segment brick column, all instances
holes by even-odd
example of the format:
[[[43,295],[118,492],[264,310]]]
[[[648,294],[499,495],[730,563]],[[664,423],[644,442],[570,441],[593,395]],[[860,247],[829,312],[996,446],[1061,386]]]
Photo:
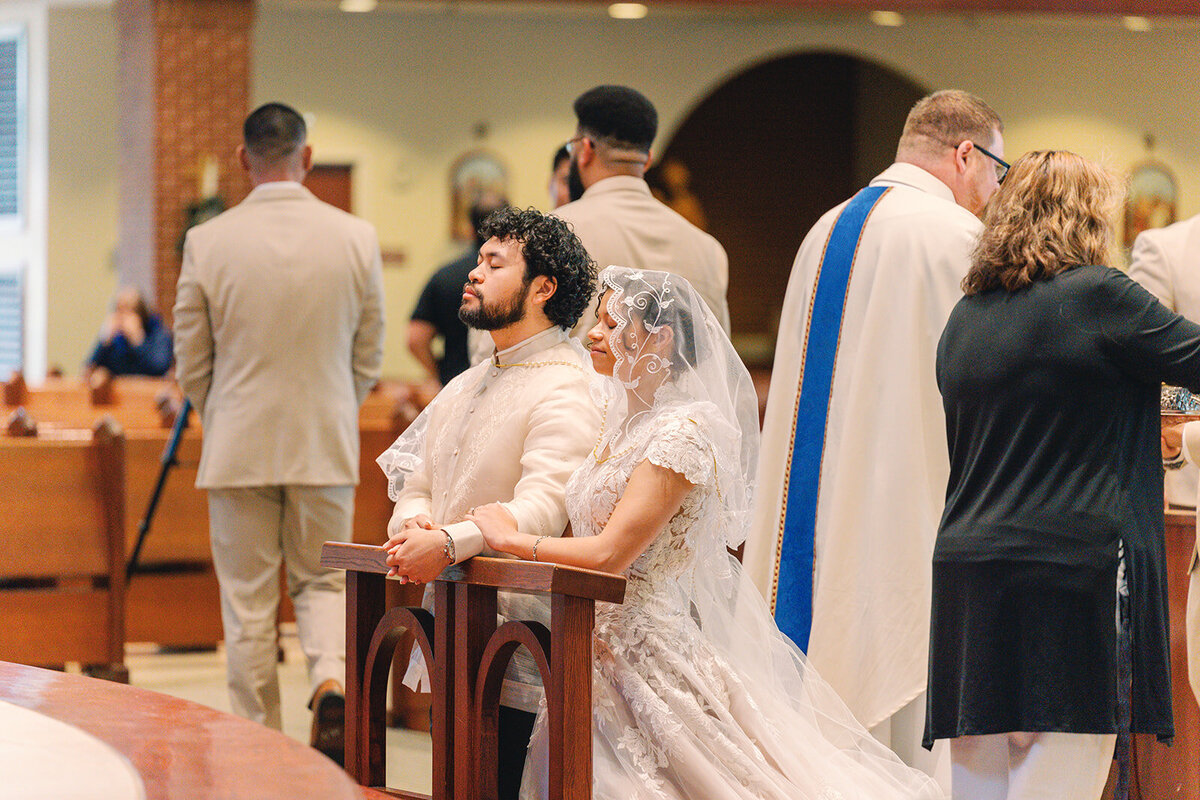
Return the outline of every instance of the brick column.
[[[250,186],[233,155],[249,105],[251,38],[255,0],[116,0],[115,7],[120,35],[119,92],[120,114],[120,231],[117,254],[122,284],[134,283],[155,300],[158,309],[169,321],[180,267],[179,245],[186,226],[188,206],[201,200],[201,171],[205,159],[215,159],[219,167],[218,195],[228,207],[242,200]]]

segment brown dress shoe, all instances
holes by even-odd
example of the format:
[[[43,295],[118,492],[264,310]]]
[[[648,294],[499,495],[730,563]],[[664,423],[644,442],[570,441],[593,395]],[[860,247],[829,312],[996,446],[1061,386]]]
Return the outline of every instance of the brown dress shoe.
[[[311,746],[321,752],[341,766],[344,766],[345,695],[342,687],[337,681],[330,679],[322,683],[314,694],[309,706],[313,712],[311,732]]]

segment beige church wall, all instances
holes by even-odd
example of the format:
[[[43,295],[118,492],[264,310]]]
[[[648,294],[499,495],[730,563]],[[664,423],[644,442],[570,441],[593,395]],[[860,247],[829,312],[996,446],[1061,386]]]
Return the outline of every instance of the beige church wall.
[[[116,67],[117,34],[110,7],[50,8],[48,23],[48,127],[49,135],[47,364],[61,367],[68,375],[77,375],[92,346],[116,288],[117,276],[114,260],[118,220],[117,202]]]
[[[412,377],[416,369],[404,346],[405,322],[429,272],[462,249],[450,240],[450,168],[457,156],[479,147],[495,153],[508,168],[510,200],[547,209],[546,184],[552,152],[573,132],[572,99],[597,82],[629,83],[643,90],[660,108],[660,147],[697,103],[728,78],[762,60],[789,53],[826,49],[879,62],[928,87],[958,86],[984,95],[1005,118],[1007,154],[1043,147],[1070,148],[1124,170],[1144,156],[1143,133],[1157,137],[1156,154],[1175,169],[1181,182],[1181,216],[1200,212],[1200,117],[1194,112],[1200,70],[1195,41],[1200,25],[1172,23],[1169,29],[1131,35],[1111,19],[916,16],[901,28],[882,28],[850,15],[667,15],[635,22],[611,20],[592,11],[483,8],[472,4],[452,12],[404,5],[400,10],[353,16],[303,5],[274,3],[261,6],[255,32],[252,99],[287,101],[308,114],[317,161],[354,164],[354,210],[377,226],[384,249],[404,254],[403,264],[386,269],[388,329],[384,373]],[[51,133],[51,325],[50,360],[73,365],[95,332],[115,279],[109,262],[116,241],[115,112],[99,107],[115,95],[112,10],[94,8],[51,15],[52,63],[84,62],[71,79],[51,80],[51,128],[102,129],[79,163],[60,163],[76,134]],[[88,109],[73,117],[63,99],[76,96]],[[87,286],[88,301],[62,295]]]

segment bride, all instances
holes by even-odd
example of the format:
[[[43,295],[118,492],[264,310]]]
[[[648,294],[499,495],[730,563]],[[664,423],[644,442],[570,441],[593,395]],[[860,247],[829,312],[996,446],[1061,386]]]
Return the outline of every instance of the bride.
[[[684,279],[670,274],[610,267],[602,272],[597,324],[588,335],[591,358],[598,374],[592,391],[605,416],[594,450],[566,484],[571,537],[535,537],[519,532],[507,511],[497,503],[477,508],[467,517],[478,525],[491,548],[524,558],[625,574],[628,582],[624,604],[597,604],[594,640],[593,722],[594,796],[598,800],[759,798],[870,799],[942,797],[934,781],[904,765],[866,732],[793,644],[778,631],[763,601],[729,552],[745,539],[758,446],[757,403],[748,373],[704,302]],[[543,704],[534,731],[521,789],[522,799],[546,798],[548,741]]]

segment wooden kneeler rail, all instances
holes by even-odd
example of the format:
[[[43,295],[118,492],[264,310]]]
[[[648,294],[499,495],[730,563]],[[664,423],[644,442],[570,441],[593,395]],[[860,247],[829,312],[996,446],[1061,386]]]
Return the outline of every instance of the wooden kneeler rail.
[[[323,546],[322,565],[347,570],[347,628],[346,769],[357,782],[383,796],[420,799],[428,796],[385,788],[386,683],[397,644],[404,630],[412,630],[429,666],[432,689],[432,783],[434,800],[492,800],[496,799],[497,727],[500,688],[508,660],[520,644],[528,647],[541,672],[548,702],[550,795],[554,800],[590,800],[592,783],[591,732],[592,639],[595,601],[621,603],[626,581],[620,576],[551,564],[477,557],[447,571],[434,583],[434,614],[419,608],[385,608],[386,553],[382,547],[328,542]],[[497,627],[497,590],[546,592],[551,598],[551,625],[513,621]]]

